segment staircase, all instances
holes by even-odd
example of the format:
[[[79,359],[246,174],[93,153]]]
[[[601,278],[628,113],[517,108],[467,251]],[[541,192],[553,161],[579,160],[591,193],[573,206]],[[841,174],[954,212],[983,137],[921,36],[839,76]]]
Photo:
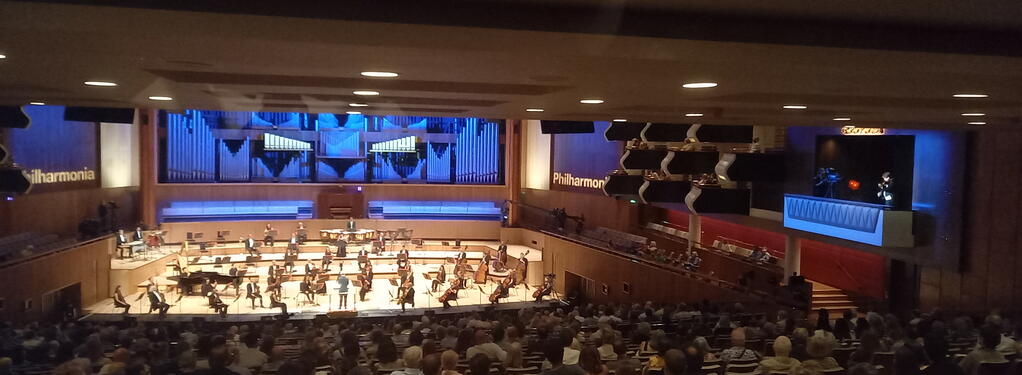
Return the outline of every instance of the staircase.
[[[858,309],[860,308],[853,298],[841,290],[831,286],[810,280],[806,280],[813,285],[811,301],[812,310],[817,310],[821,308],[827,308],[833,316],[834,311],[839,313],[845,310],[853,308]]]

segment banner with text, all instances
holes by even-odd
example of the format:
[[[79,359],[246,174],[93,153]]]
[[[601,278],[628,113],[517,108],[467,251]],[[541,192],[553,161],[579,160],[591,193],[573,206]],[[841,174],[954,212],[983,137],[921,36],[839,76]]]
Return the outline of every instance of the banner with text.
[[[552,135],[552,157],[550,181],[550,189],[555,190],[603,194],[602,188],[608,174],[615,169],[619,168],[622,146],[621,142],[610,142],[605,139],[604,132],[609,126],[610,122],[594,122],[595,133],[556,134]]]

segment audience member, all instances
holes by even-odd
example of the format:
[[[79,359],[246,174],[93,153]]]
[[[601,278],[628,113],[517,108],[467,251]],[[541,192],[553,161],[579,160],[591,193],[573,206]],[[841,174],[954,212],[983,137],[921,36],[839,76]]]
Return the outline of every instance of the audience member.
[[[1003,354],[997,350],[997,346],[1001,343],[1001,334],[998,327],[991,325],[984,325],[980,331],[979,347],[973,350],[964,357],[959,364],[963,371],[967,375],[978,375],[980,363],[987,362],[1002,362],[1006,360]]]
[[[772,372],[792,373],[801,366],[801,361],[790,357],[792,346],[790,339],[785,336],[780,336],[775,339],[772,347],[774,352],[774,357],[767,357],[760,361],[756,372],[766,375]]]

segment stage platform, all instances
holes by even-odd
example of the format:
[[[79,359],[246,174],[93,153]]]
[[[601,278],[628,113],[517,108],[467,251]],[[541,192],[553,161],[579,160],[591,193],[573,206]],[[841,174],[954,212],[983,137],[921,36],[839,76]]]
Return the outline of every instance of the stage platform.
[[[345,311],[361,317],[398,315],[401,306],[394,301],[398,290],[396,255],[402,244],[395,244],[379,254],[370,255],[374,270],[373,288],[364,301],[357,301],[360,288],[354,284],[358,274],[357,255],[359,250],[370,245],[348,245],[346,258],[335,258],[325,274],[330,275],[327,285],[328,293],[315,296],[315,303],[310,303],[299,291],[299,285],[304,275],[304,266],[309,262],[318,267],[327,251],[335,255],[336,247],[310,241],[300,247],[301,251],[295,264],[291,280],[283,284],[284,301],[293,318],[305,319],[324,314]],[[440,266],[445,267],[448,275],[453,275],[454,267],[452,259],[463,250],[472,269],[478,266],[485,251],[493,255],[500,243],[496,241],[462,241],[460,247],[445,245],[440,241],[426,241],[420,247],[407,244],[410,262],[415,281],[415,307],[408,305],[406,315],[413,315],[436,309],[437,313],[466,311],[491,306],[488,298],[504,273],[491,272],[488,283],[477,285],[469,279],[469,286],[459,292],[459,298],[451,302],[452,308],[444,311],[438,299],[450,284],[445,283],[434,293],[429,290]],[[132,306],[128,315],[144,320],[156,320],[158,314],[149,314],[149,301],[143,294],[151,276],[172,306],[165,320],[184,321],[199,317],[223,321],[208,305],[207,298],[199,296],[180,296],[176,289],[177,283],[169,278],[174,275],[173,266],[178,263],[180,245],[166,245],[155,251],[147,259],[131,260],[114,259],[110,289],[111,293],[116,285],[120,284],[127,300]],[[263,292],[265,306],[269,306],[269,293],[265,291],[268,268],[274,261],[280,266],[284,265],[284,247],[279,247],[281,252],[270,252],[263,247],[260,260],[250,263],[242,244],[228,243],[201,252],[193,246],[187,251],[190,271],[212,271],[224,274],[233,266],[246,270],[244,282],[258,282]],[[542,251],[520,245],[508,245],[509,264],[513,265],[521,255],[527,252],[526,261],[530,263],[526,280],[497,304],[497,308],[518,308],[533,303],[532,292],[542,279]],[[238,294],[231,288],[218,287],[222,300],[229,305],[227,321],[252,321],[279,314],[281,309],[256,306],[252,309],[251,300],[244,298],[245,287],[243,283]],[[107,321],[123,319],[122,309],[114,308],[112,298],[84,308],[86,320]],[[352,282],[349,287],[348,309],[340,310],[339,296],[335,289],[338,273],[344,273]]]

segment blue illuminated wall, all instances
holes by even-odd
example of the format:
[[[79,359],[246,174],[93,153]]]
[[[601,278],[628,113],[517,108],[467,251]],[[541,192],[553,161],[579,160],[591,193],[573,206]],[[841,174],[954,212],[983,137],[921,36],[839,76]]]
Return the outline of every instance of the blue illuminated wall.
[[[161,148],[161,181],[174,183],[203,182],[347,182],[381,183],[503,184],[503,122],[476,118],[449,118],[406,116],[370,116],[324,113],[229,112],[219,111],[187,110],[183,114],[163,113],[161,123],[166,129]],[[268,133],[308,144],[313,151],[283,151],[266,149],[263,140]],[[415,152],[371,152],[373,145],[415,136]]]
[[[594,133],[556,134],[552,135],[551,168],[551,189],[599,194],[604,194],[601,189],[567,186],[553,183],[552,173],[570,174],[574,177],[603,180],[612,170],[620,168],[620,159],[622,142],[612,142],[607,140],[604,134],[611,122],[598,121],[594,123]]]
[[[100,186],[98,127],[96,123],[86,122],[64,121],[64,106],[28,106],[22,107],[31,120],[31,125],[25,129],[8,129],[7,134],[6,147],[10,151],[13,161],[26,170],[31,176],[50,177],[55,173],[76,172],[75,181],[66,179],[43,181],[36,181],[31,192],[41,192],[74,189],[95,188]],[[89,171],[93,179],[82,179],[82,171]]]

